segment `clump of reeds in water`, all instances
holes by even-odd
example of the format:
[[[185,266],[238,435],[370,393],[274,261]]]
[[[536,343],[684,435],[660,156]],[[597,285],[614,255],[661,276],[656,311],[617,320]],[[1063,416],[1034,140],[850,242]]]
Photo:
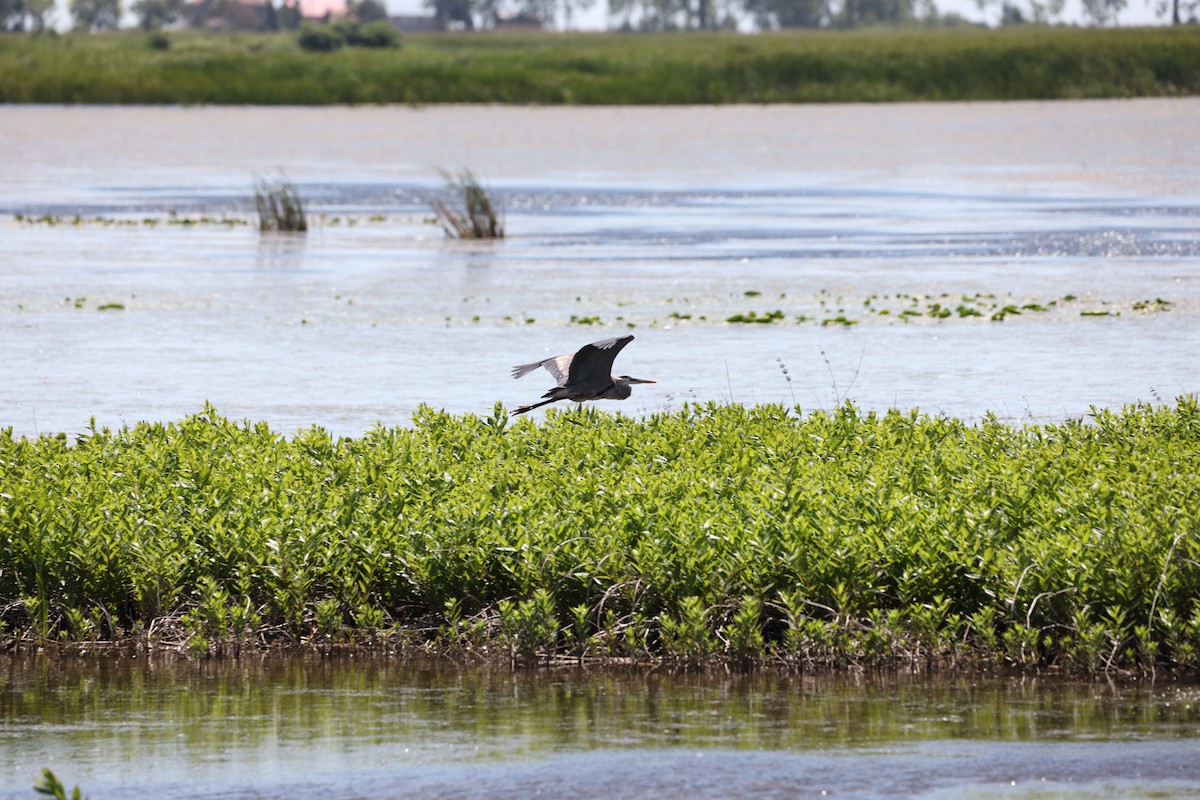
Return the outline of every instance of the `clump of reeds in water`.
[[[259,219],[259,227],[261,232],[305,232],[308,227],[302,201],[294,185],[282,179],[274,183],[264,179],[259,184],[255,192],[255,198]]]
[[[441,198],[435,197],[431,202],[439,222],[449,237],[463,239],[503,238],[504,230],[488,193],[469,170],[463,170],[457,177],[445,175],[450,192],[457,196],[458,204],[452,205]]]

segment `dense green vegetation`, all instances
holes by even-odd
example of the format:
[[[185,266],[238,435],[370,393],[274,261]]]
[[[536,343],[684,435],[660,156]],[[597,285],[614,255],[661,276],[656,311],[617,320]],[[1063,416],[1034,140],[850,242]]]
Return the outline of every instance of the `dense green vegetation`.
[[[281,104],[490,102],[560,104],[688,104],[787,102],[1018,99],[1183,95],[1200,93],[1200,29],[1192,28],[1092,29],[1032,27],[995,30],[889,30],[774,33],[750,36],[724,33],[643,35],[635,34],[427,34],[407,36],[399,49],[344,48],[328,53],[303,52],[291,34],[227,35],[190,31],[171,34],[166,48],[161,35],[121,32],[83,36],[0,35],[0,103],[220,103]]]
[[[804,415],[783,407],[695,406],[638,420],[585,408],[511,424],[500,406],[489,419],[420,410],[410,428],[377,428],[360,438],[335,440],[318,428],[285,438],[262,424],[232,423],[210,409],[179,422],[29,439],[0,431],[0,647],[76,641],[93,650],[103,640],[208,653],[290,644],[468,652],[494,657],[628,658],[810,665],[1016,665],[1024,668],[1133,669],[1200,667],[1200,403],[1186,396],[1173,407],[1139,406],[1055,425],[1014,426],[988,418],[977,424],[910,413],[865,414],[850,406]]]

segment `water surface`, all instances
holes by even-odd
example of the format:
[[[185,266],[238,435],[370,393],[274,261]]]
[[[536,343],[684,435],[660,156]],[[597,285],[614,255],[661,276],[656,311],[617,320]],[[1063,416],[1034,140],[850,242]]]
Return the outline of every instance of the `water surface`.
[[[0,424],[24,433],[82,430],[93,415],[100,424],[178,419],[210,401],[230,417],[266,420],[284,433],[315,424],[352,436],[378,423],[405,424],[420,403],[469,414],[529,402],[550,386],[544,375],[511,381],[508,367],[631,330],[638,338],[617,363],[628,374],[659,380],[614,409],[643,414],[695,401],[779,402],[811,410],[851,400],[866,408],[914,408],[975,419],[989,412],[1013,420],[1055,420],[1140,401],[1166,401],[1199,387],[1200,148],[1200,100],[1112,102],[645,109],[435,108],[5,108],[0,133],[10,155],[0,168],[0,336],[6,352],[6,380],[0,384]],[[437,170],[468,166],[502,199],[509,238],[495,243],[448,242],[429,220],[428,198],[442,184]],[[186,217],[248,218],[253,180],[285,169],[317,215],[308,236],[262,236],[248,225],[170,224]],[[935,302],[952,308],[979,296],[1000,307],[1042,306],[996,323],[982,317],[934,319],[923,313]],[[106,217],[132,225],[18,223],[15,214]],[[785,316],[770,325],[729,324],[726,318],[751,312]],[[900,318],[914,303],[923,316]]]
[[[704,675],[574,669],[523,671],[365,660],[216,663],[34,661],[7,659],[0,685],[0,761],[15,768],[0,778],[0,797],[28,797],[28,789],[47,765],[93,798],[525,797],[897,797],[1200,797],[1200,686],[1167,682],[1151,685],[1035,679]]]
[[[549,387],[543,376],[511,381],[508,367],[631,330],[636,336],[617,368],[659,382],[608,408],[643,414],[692,401],[780,402],[812,410],[851,400],[866,408],[919,408],[932,413],[1042,420],[1084,415],[1090,407],[1162,400],[1200,388],[1200,147],[1200,99],[1106,102],[652,109],[426,108],[5,108],[0,117],[0,338],[5,350],[0,426],[29,434],[183,417],[209,400],[230,417],[267,421],[283,433],[316,424],[352,436],[378,423],[405,424],[421,402],[465,414],[528,402]],[[830,679],[425,668],[382,662],[217,664],[30,662],[0,661],[0,798],[25,797],[44,766],[101,798],[558,797],[1200,797],[1195,686],[976,680]],[[448,242],[427,217],[439,170],[470,166],[503,201],[509,238],[495,243]],[[263,236],[245,224],[254,180],[284,169],[316,215],[308,236]],[[984,317],[901,317],[933,303],[1017,306],[1001,323]],[[726,323],[730,315],[780,311],[785,318],[767,325]],[[60,217],[64,224],[18,222],[16,215]]]

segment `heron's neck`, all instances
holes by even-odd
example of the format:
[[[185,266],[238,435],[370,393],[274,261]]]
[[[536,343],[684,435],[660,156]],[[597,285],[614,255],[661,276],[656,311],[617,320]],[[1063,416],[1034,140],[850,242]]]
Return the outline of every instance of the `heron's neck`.
[[[632,391],[630,384],[627,383],[618,378],[613,378],[614,388],[614,393],[618,399],[626,399],[631,395]]]

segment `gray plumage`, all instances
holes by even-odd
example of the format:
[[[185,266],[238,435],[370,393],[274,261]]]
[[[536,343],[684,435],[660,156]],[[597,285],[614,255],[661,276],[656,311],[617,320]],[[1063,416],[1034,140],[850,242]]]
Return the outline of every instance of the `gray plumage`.
[[[554,378],[557,385],[542,396],[543,401],[515,408],[510,414],[517,415],[559,400],[583,401],[605,399],[625,399],[631,396],[631,384],[649,384],[655,381],[633,378],[626,375],[615,377],[611,374],[613,363],[617,355],[634,337],[630,336],[609,339],[585,345],[575,353],[557,356],[528,364],[516,366],[512,370],[512,378],[519,378],[541,367],[546,369]]]

